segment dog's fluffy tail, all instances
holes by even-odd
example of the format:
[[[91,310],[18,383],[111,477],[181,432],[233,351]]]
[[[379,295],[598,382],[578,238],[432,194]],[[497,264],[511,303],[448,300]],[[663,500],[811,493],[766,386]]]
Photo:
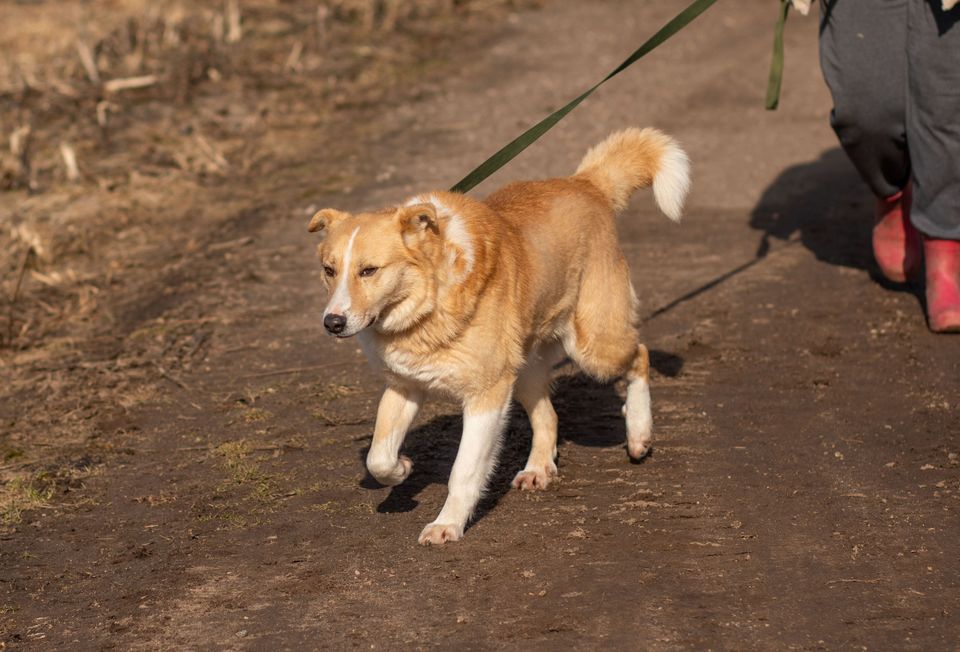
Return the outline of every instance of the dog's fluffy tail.
[[[576,171],[576,175],[588,179],[609,198],[616,212],[625,208],[632,192],[638,188],[652,185],[655,201],[663,213],[673,221],[679,221],[690,183],[689,160],[685,152],[673,138],[653,128],[630,128],[615,133],[589,150]]]

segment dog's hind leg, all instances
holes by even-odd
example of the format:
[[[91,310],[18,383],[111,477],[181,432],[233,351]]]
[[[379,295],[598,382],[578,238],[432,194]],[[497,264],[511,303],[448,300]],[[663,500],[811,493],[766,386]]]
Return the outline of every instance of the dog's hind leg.
[[[516,388],[516,397],[524,408],[530,420],[533,432],[532,447],[525,468],[517,474],[512,482],[514,488],[525,490],[545,489],[558,471],[555,461],[557,453],[557,416],[550,399],[551,380],[553,366],[563,358],[563,352],[556,342],[542,345],[530,355],[526,365],[520,373]]]
[[[509,411],[514,378],[509,378],[479,397],[472,397],[465,401],[463,431],[458,452],[452,468],[448,486],[448,496],[440,513],[435,520],[424,528],[418,539],[421,545],[436,545],[458,540],[462,537],[464,529],[482,495],[490,476],[494,469]]]
[[[624,335],[621,339],[621,345],[619,349],[624,354],[601,358],[588,349],[578,349],[569,355],[586,373],[600,380],[608,380],[615,377],[625,377],[628,382],[626,401],[622,410],[626,422],[627,444],[628,453],[633,460],[640,460],[649,452],[652,439],[652,419],[649,383],[649,358],[646,346],[637,342],[637,337],[634,332],[631,336]],[[614,350],[608,342],[602,349]]]
[[[391,486],[399,484],[408,477],[412,469],[412,462],[408,457],[398,455],[400,447],[422,403],[423,395],[418,389],[393,387],[388,386],[383,395],[379,404],[373,438],[366,460],[367,469],[380,484]]]
[[[652,417],[649,384],[649,355],[646,346],[642,344],[637,344],[637,352],[627,376],[628,383],[626,401],[623,407],[623,411],[626,421],[628,453],[633,460],[640,460],[649,452],[652,440]]]
[[[628,380],[627,398],[623,410],[626,420],[628,454],[635,460],[642,458],[649,451],[652,437],[652,423],[648,374],[649,360],[647,348],[640,343],[636,327],[637,302],[625,262],[621,259],[593,265],[582,279],[578,304],[564,339],[564,346],[569,356],[588,374],[602,381],[624,376]]]

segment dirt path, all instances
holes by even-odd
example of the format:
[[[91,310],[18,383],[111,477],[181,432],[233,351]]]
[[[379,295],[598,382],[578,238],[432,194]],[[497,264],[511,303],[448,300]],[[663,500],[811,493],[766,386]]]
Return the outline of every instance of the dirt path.
[[[515,414],[492,492],[463,542],[433,550],[416,546],[416,535],[440,508],[459,433],[455,406],[435,402],[424,412],[405,449],[417,465],[405,485],[380,489],[362,470],[379,387],[352,341],[334,342],[321,334],[319,278],[303,207],[284,196],[297,181],[310,188],[310,169],[292,173],[238,217],[221,239],[253,243],[198,254],[158,281],[127,314],[151,304],[167,325],[203,324],[202,360],[165,380],[163,390],[98,423],[96,472],[50,508],[31,511],[0,540],[0,638],[9,648],[376,649],[498,649],[953,649],[960,638],[960,418],[960,341],[928,334],[914,294],[886,289],[872,279],[865,247],[869,196],[837,149],[827,125],[829,103],[816,66],[815,21],[791,23],[784,95],[779,113],[762,111],[772,11],[720,2],[699,22],[595,97],[478,192],[513,178],[567,174],[587,147],[617,126],[657,125],[681,139],[695,164],[694,190],[685,223],[677,228],[656,213],[648,196],[639,197],[621,220],[622,238],[645,311],[647,341],[654,353],[655,453],[639,466],[626,462],[617,391],[564,372],[555,399],[561,422],[560,484],[535,496],[507,490],[529,447],[529,426]],[[684,3],[556,2],[520,15],[457,53],[420,99],[387,107],[353,136],[361,184],[318,201],[349,209],[385,204],[414,190],[448,186],[516,132],[596,79]],[[314,146],[304,125],[303,152]]]

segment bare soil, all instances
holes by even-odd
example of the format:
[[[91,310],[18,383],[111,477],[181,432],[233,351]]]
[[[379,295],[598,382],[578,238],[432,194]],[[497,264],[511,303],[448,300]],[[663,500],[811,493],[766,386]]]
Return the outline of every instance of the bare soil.
[[[816,20],[791,20],[781,110],[762,110],[774,8],[762,3],[719,3],[684,32],[590,99],[551,133],[476,191],[480,196],[508,180],[569,174],[587,147],[618,127],[656,125],[681,139],[695,164],[694,190],[683,225],[669,224],[642,193],[619,221],[653,356],[655,451],[640,465],[627,462],[618,386],[600,386],[568,369],[559,369],[555,402],[561,421],[560,482],[541,494],[508,490],[529,449],[530,426],[516,413],[489,496],[463,541],[437,549],[416,546],[416,535],[439,510],[459,436],[457,405],[435,401],[423,412],[404,449],[416,465],[407,483],[391,489],[378,486],[362,468],[380,385],[352,341],[336,342],[322,334],[319,270],[305,226],[311,210],[327,205],[350,209],[384,205],[414,191],[447,187],[522,129],[596,80],[683,6],[683,2],[418,3],[419,10],[390,17],[386,3],[335,3],[318,24],[315,2],[241,2],[243,35],[232,43],[219,30],[230,4],[155,5],[100,0],[82,3],[5,3],[0,40],[8,59],[0,102],[3,136],[31,124],[30,157],[5,155],[0,210],[4,233],[0,430],[3,524],[0,533],[0,646],[12,649],[721,649],[956,649],[960,634],[960,340],[927,332],[917,289],[879,283],[868,249],[871,199],[828,130],[829,100],[816,67]],[[106,80],[156,74],[150,87],[107,94],[89,79],[72,40],[82,31]],[[69,180],[62,142],[78,157],[79,179]]]

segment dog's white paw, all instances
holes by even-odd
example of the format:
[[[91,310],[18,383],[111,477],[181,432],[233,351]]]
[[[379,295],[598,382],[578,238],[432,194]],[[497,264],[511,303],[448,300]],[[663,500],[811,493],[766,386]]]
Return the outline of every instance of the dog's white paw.
[[[380,483],[386,486],[393,486],[402,483],[410,474],[412,470],[413,464],[411,459],[404,455],[400,455],[395,463],[389,466],[381,466],[374,462],[368,460],[368,469],[375,479]]]
[[[529,491],[544,490],[549,486],[552,480],[557,474],[557,466],[553,463],[549,463],[551,465],[533,468],[527,468],[521,471],[516,475],[511,484],[516,489]]]
[[[638,461],[644,458],[651,450],[651,438],[636,441],[628,440],[627,445],[628,453],[631,459],[635,461]]]
[[[420,545],[441,545],[447,542],[457,541],[462,537],[463,533],[462,527],[452,524],[432,523],[424,528],[419,536],[418,541]]]
[[[410,474],[412,470],[413,464],[412,460],[405,455],[398,455],[397,477],[396,484],[403,482]]]
[[[623,409],[626,422],[628,452],[632,460],[638,461],[645,457],[651,449],[652,433],[652,418],[650,401],[649,386],[646,379],[639,378],[631,381],[627,389],[627,399]]]

